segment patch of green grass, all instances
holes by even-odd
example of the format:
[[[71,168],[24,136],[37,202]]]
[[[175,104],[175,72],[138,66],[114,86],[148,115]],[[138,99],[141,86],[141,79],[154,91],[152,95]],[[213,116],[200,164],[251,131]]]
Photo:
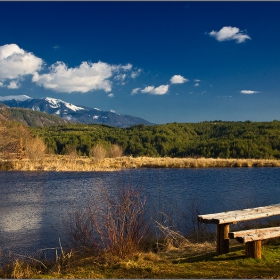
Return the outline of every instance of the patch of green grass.
[[[103,259],[94,257],[74,258],[64,266],[60,267],[56,265],[46,271],[37,273],[33,272],[30,278],[44,279],[51,278],[62,278],[66,279],[71,278],[81,279],[92,278],[113,278],[117,279],[126,278],[155,278],[233,278],[280,278],[280,241],[274,241],[263,245],[262,255],[262,259],[246,258],[244,245],[238,245],[230,248],[230,253],[218,256],[215,254],[215,247],[205,250],[195,250],[195,243],[193,249],[189,248],[176,249],[158,253],[136,253],[131,257],[124,259],[118,259],[106,256]],[[12,277],[6,274],[5,278]],[[2,279],[4,274],[0,273]]]

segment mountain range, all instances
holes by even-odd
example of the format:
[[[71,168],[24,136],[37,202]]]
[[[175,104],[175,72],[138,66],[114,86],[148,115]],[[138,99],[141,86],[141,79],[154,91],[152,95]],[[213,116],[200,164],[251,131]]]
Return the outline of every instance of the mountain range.
[[[119,127],[123,128],[140,124],[151,125],[153,124],[141,118],[133,116],[114,113],[115,112],[103,111],[97,108],[91,108],[82,106],[78,106],[64,101],[62,100],[48,97],[44,98],[32,98],[26,95],[18,95],[14,96],[0,96],[0,102],[10,107],[15,108],[23,108],[30,109],[34,111],[38,111],[57,116],[67,121],[88,124],[105,124],[110,126]]]

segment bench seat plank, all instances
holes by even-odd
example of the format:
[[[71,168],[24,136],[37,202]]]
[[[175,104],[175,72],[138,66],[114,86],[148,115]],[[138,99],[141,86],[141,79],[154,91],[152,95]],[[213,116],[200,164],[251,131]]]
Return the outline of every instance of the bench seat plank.
[[[273,227],[269,228],[255,229],[241,231],[233,232],[231,232],[228,234],[229,238],[236,239],[240,242],[243,243],[268,239],[273,238],[280,237],[280,227]]]
[[[202,223],[222,224],[239,222],[242,221],[251,220],[269,217],[271,216],[280,215],[280,204],[276,204],[268,206],[238,210],[234,211],[230,211],[218,213],[202,215],[198,215],[198,221]]]

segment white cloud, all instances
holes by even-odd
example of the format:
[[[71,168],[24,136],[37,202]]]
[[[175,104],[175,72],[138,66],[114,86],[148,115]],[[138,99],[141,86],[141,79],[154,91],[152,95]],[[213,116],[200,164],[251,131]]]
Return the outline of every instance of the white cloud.
[[[0,79],[2,82],[6,80],[16,80],[20,79],[26,75],[32,75],[37,71],[41,70],[43,64],[43,60],[37,57],[30,52],[27,52],[19,47],[18,45],[14,44],[7,44],[0,47]],[[20,86],[17,81],[9,84],[8,88],[17,88],[16,85]]]
[[[197,83],[193,86],[198,87],[200,85]]]
[[[113,93],[109,93],[111,94],[107,94],[109,95],[107,96],[111,98],[115,96],[114,95]]]
[[[131,95],[137,94],[141,89],[142,88],[136,88],[132,90]]]
[[[168,92],[169,86],[170,85],[162,85],[154,89],[154,94],[166,94]]]
[[[139,76],[142,71],[142,69],[137,69],[137,70],[132,72],[130,76],[131,78],[135,78]]]
[[[169,88],[169,85],[162,85],[160,86],[155,88],[154,86],[148,86],[141,90],[142,93],[147,93],[157,95],[163,95],[167,93]]]
[[[20,85],[18,81],[11,81],[9,85],[8,84],[7,88],[12,89],[17,89],[21,86]]]
[[[94,90],[103,90],[106,92],[111,92],[113,81],[117,81],[120,85],[124,85],[127,79],[135,78],[140,75],[141,69],[133,69],[133,65],[129,63],[125,65],[112,65],[100,61],[96,63],[86,62],[82,62],[78,67],[70,68],[63,62],[59,61],[49,67],[44,73],[40,72],[43,68],[44,61],[30,52],[25,51],[15,44],[7,44],[0,47],[0,87],[6,87],[10,89],[15,89],[20,87],[19,81],[23,80],[25,75],[32,75],[32,81],[38,85],[58,92],[64,92],[68,93],[75,92],[81,92],[83,93]],[[55,45],[53,49],[59,49],[60,45]]]
[[[197,83],[201,81],[202,80],[196,79],[193,81]]]
[[[248,39],[252,39],[247,35],[243,33],[245,32],[238,30],[240,29],[236,27],[226,26],[218,31],[213,31],[208,34],[216,39],[216,40],[221,41],[231,40],[235,40],[238,42],[236,43],[241,43]]]
[[[82,62],[80,66],[73,68],[68,68],[64,62],[58,62],[54,64],[49,68],[50,72],[47,74],[40,74],[36,72],[33,77],[32,81],[46,88],[51,89],[58,92],[64,92],[68,93],[75,92],[80,92],[84,93],[93,90],[103,90],[106,92],[110,92],[112,87],[112,82],[108,80],[116,73],[117,73],[116,79],[121,79],[126,77],[119,73],[123,70],[126,71],[131,69],[132,65],[128,64],[124,66],[122,65],[110,65],[106,63],[99,61],[98,63]]]
[[[151,94],[158,95],[163,95],[167,93],[169,88],[169,85],[162,85],[158,87],[150,86],[148,86],[143,89],[139,88],[136,88],[132,90],[131,95],[137,94],[138,92]]]
[[[114,77],[115,80],[124,81],[126,77],[126,74],[119,74]]]
[[[128,75],[122,72],[130,71],[132,68],[132,64],[120,65],[112,65],[100,61],[96,63],[88,62],[82,62],[78,67],[72,68],[68,68],[64,62],[59,61],[49,67],[49,73],[43,74],[42,75],[37,72],[34,75],[32,81],[37,83],[39,85],[57,92],[64,92],[68,93],[77,92],[81,92],[83,93],[94,90],[103,90],[106,92],[110,92],[112,88],[112,81],[108,80],[111,78],[115,80],[121,81],[121,85]]]
[[[111,109],[110,112],[115,113],[116,111]]]
[[[143,93],[152,93],[154,91],[155,87],[153,86],[148,86],[146,87],[142,90],[140,91]]]
[[[181,84],[189,81],[189,80],[180,75],[175,75],[171,77],[170,82],[173,84]]]
[[[241,90],[240,93],[245,94],[252,94],[259,93],[259,91],[247,90]]]
[[[131,70],[132,68],[132,64],[128,63],[128,64],[121,66],[122,65],[116,66],[124,70]]]

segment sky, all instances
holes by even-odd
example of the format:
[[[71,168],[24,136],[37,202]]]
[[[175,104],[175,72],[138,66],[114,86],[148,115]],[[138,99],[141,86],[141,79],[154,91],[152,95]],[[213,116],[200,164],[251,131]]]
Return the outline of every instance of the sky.
[[[27,95],[33,98],[50,97],[60,99],[73,104],[140,117],[157,124],[177,122],[196,122],[220,120],[227,121],[265,121],[280,120],[280,2],[191,2],[187,1],[171,2],[0,2],[0,96],[15,95]]]

